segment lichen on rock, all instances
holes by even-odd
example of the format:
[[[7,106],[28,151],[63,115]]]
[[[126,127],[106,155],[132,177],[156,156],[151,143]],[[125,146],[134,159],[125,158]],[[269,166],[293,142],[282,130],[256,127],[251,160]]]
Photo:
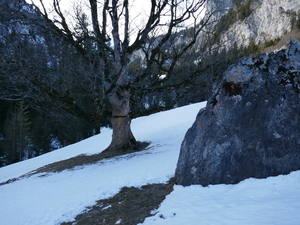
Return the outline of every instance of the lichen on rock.
[[[274,53],[261,55],[256,58],[243,59],[236,65],[231,66],[224,74],[223,79],[215,92],[208,101],[206,108],[200,111],[193,125],[187,132],[182,144],[176,171],[176,183],[184,185],[200,184],[204,186],[211,184],[233,184],[250,177],[261,178],[283,174],[300,169],[300,47],[300,43],[292,39],[287,49]]]

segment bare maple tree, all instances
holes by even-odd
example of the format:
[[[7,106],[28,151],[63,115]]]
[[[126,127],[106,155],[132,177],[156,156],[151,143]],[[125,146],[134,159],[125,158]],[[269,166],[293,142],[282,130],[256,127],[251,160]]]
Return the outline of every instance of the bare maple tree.
[[[43,27],[50,30],[72,45],[88,60],[97,68],[99,95],[96,102],[102,110],[99,116],[105,116],[105,112],[110,111],[109,115],[113,130],[112,140],[108,150],[124,150],[135,147],[137,143],[130,126],[131,122],[130,113],[132,96],[138,88],[151,89],[162,86],[159,84],[175,78],[174,68],[180,67],[179,61],[197,41],[197,37],[209,23],[210,15],[203,16],[206,0],[148,0],[149,10],[143,14],[135,14],[137,9],[133,7],[133,2],[129,0],[89,0],[86,4],[90,15],[82,17],[77,9],[77,18],[84,22],[89,17],[91,26],[85,25],[85,34],[92,43],[94,53],[92,58],[82,35],[78,36],[73,25],[61,6],[59,0],[53,0],[52,11],[48,10],[43,1],[31,3],[42,16],[43,21],[36,21]],[[139,70],[135,74],[129,73],[129,66],[133,57],[138,51],[143,58]],[[183,29],[187,29],[187,25],[193,34],[184,40],[175,34]],[[68,104],[74,104],[73,110],[81,111],[81,108],[73,101]],[[105,105],[105,98],[110,104],[109,111]],[[63,102],[66,98],[55,96]],[[159,75],[164,74],[163,78]]]

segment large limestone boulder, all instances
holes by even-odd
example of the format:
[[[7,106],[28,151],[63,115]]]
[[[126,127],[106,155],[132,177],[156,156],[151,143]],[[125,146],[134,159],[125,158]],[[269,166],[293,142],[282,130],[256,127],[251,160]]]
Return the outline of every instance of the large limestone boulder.
[[[225,72],[223,80],[213,96],[208,100],[206,108],[200,111],[193,125],[187,132],[182,145],[176,171],[176,183],[184,185],[200,184],[204,186],[211,184],[233,184],[250,177],[261,178],[283,174],[300,169],[300,45],[296,40],[291,40],[289,47],[285,50],[267,55],[262,55],[256,58],[249,58],[241,60],[237,65],[232,66]]]

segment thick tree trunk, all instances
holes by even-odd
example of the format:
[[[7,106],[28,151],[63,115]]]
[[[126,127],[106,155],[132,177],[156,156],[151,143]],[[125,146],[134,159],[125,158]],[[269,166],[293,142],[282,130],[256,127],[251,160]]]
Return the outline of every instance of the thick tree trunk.
[[[136,141],[131,131],[130,125],[131,121],[132,120],[128,117],[113,117],[111,120],[113,130],[112,139],[111,143],[107,150],[114,151],[124,151],[135,148],[136,146]]]
[[[112,139],[110,146],[105,150],[114,151],[125,151],[136,147],[136,140],[133,135],[131,129],[130,125],[131,123],[131,119],[129,115],[130,110],[130,106],[129,102],[130,98],[130,91],[122,89],[123,88],[118,87],[108,96],[110,102],[112,106],[112,116],[111,121],[113,130]]]

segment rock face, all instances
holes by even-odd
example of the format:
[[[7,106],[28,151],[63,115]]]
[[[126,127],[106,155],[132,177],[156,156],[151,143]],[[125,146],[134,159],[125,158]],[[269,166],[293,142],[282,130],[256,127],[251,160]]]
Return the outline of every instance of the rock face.
[[[219,19],[223,14],[227,12],[230,7],[232,7],[234,0],[207,0],[206,5],[206,10],[209,12],[215,12],[215,15],[212,17],[215,19]]]
[[[250,177],[261,178],[283,174],[300,169],[300,45],[296,40],[291,40],[289,47],[285,50],[267,55],[261,55],[256,58],[249,58],[241,60],[238,64],[230,67],[225,73],[222,81],[215,93],[208,101],[206,109],[200,111],[193,125],[187,132],[182,145],[176,171],[176,183],[184,185],[200,184],[204,186],[211,184],[233,184]]]
[[[289,32],[291,30],[291,26],[292,14],[300,15],[300,0],[257,0],[252,2],[251,6],[252,14],[243,21],[239,20],[236,22],[222,35],[221,40],[224,43],[227,50],[232,49],[235,43],[236,43],[238,47],[245,47],[249,45],[251,39],[253,39],[256,44],[263,43],[266,41],[273,40],[278,37],[281,37],[285,32]]]

